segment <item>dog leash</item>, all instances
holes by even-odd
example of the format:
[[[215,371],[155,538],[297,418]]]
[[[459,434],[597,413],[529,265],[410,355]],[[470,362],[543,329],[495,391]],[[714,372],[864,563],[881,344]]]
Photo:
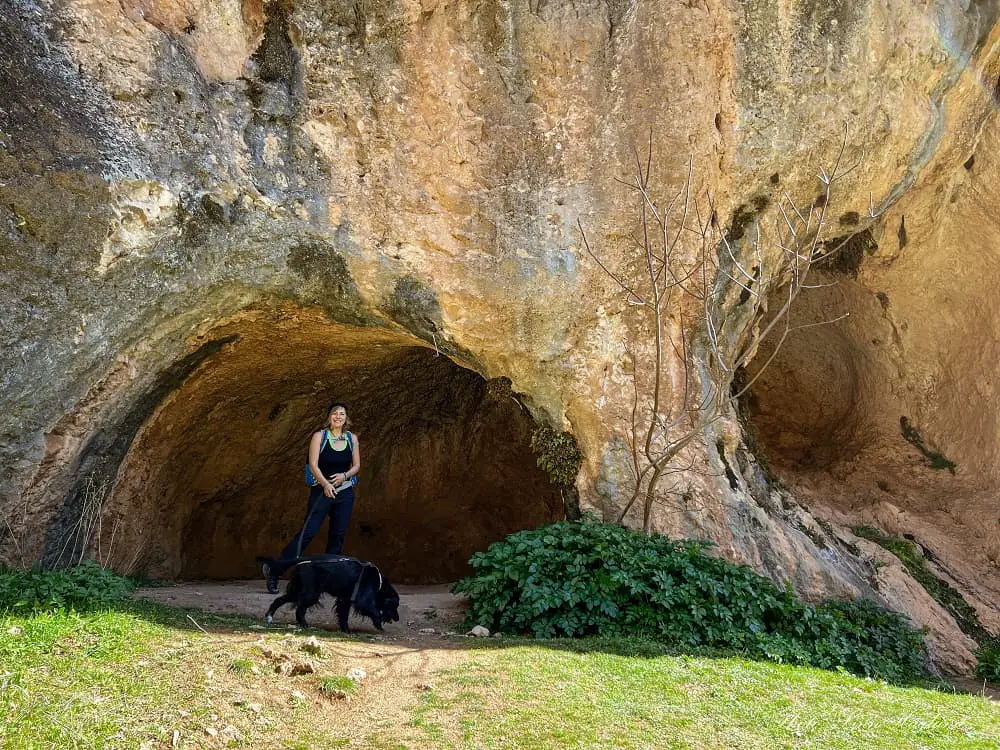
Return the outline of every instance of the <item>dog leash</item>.
[[[333,491],[335,495],[347,489],[350,489],[356,486],[357,481],[357,477],[351,477],[346,481],[338,485],[333,487]]]
[[[299,539],[296,552],[296,557],[302,557],[302,550],[304,533],[315,508],[311,508],[308,513],[299,534]]]
[[[347,556],[343,556],[337,559],[325,559],[321,561],[325,563],[342,562],[351,561],[356,559]],[[316,562],[315,560],[305,559],[298,562],[294,563],[292,567],[296,567],[309,564]],[[365,561],[358,560],[359,563],[365,564]]]
[[[296,557],[302,557],[303,538],[305,530],[316,507],[313,507],[308,513],[299,534],[299,540],[296,553]],[[334,496],[347,489],[353,488],[357,482],[357,477],[350,477],[347,481],[337,486],[333,487]]]

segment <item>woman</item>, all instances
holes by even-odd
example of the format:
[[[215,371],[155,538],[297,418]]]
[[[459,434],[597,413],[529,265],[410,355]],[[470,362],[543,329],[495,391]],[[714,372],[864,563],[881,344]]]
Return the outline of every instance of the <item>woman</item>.
[[[341,554],[354,503],[354,487],[360,468],[360,452],[357,438],[347,430],[349,422],[346,404],[338,402],[329,406],[327,414],[327,428],[314,433],[309,446],[307,480],[311,485],[306,518],[300,532],[287,544],[280,556],[283,561],[301,556],[320,528],[326,516],[331,516],[326,554]],[[278,575],[265,563],[263,571],[269,593],[278,593]]]

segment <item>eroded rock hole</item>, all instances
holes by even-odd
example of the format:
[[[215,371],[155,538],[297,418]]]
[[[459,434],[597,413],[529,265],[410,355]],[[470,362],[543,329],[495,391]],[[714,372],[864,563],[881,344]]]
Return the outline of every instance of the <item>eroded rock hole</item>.
[[[794,313],[794,323],[803,327],[789,334],[772,360],[779,337],[766,340],[747,370],[747,377],[755,379],[751,390],[741,398],[740,409],[749,448],[769,467],[781,473],[825,470],[837,464],[851,461],[873,440],[878,403],[886,397],[882,390],[886,379],[875,361],[876,353],[865,334],[874,320],[883,325],[884,311],[878,300],[847,278],[836,286],[813,289],[799,296]],[[817,284],[829,282],[832,275],[817,274]],[[779,291],[770,307],[775,310],[782,297]],[[769,361],[763,372],[758,369]]]
[[[347,401],[362,453],[361,483],[344,553],[376,561],[396,582],[427,583],[450,581],[467,573],[469,556],[514,531],[556,520],[564,514],[560,493],[538,467],[529,445],[534,423],[514,397],[498,399],[487,392],[486,380],[416,341],[385,332],[334,324],[298,313],[284,319],[235,322],[212,336],[235,332],[239,337],[199,369],[162,405],[137,438],[123,464],[103,524],[105,550],[116,534],[114,564],[163,578],[216,579],[258,576],[256,554],[276,554],[302,524],[308,495],[303,476],[308,437],[322,426],[325,408],[333,400]],[[321,553],[326,539],[325,526],[308,550]]]

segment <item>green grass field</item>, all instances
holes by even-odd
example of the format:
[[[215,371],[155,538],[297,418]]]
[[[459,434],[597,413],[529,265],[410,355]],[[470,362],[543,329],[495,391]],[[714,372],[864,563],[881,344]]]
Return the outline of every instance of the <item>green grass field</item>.
[[[1000,708],[982,697],[952,694],[924,688],[902,688],[835,673],[739,659],[678,656],[638,657],[598,651],[573,652],[526,645],[476,656],[451,674],[438,694],[426,698],[416,712],[429,737],[457,735],[444,729],[460,726],[456,747],[691,748],[990,748],[1000,747]]]
[[[983,697],[918,686],[900,687],[837,673],[734,658],[667,654],[651,643],[597,640],[540,642],[451,639],[411,641],[282,630],[264,632],[250,619],[187,612],[149,604],[129,603],[115,610],[81,614],[60,612],[0,618],[0,747],[9,748],[253,747],[258,748],[851,748],[1000,748],[1000,706]],[[351,691],[343,676],[349,665],[364,663],[372,675]],[[285,674],[274,665],[309,658],[314,673]],[[315,635],[323,645],[321,655],[309,656],[300,648],[305,635]]]

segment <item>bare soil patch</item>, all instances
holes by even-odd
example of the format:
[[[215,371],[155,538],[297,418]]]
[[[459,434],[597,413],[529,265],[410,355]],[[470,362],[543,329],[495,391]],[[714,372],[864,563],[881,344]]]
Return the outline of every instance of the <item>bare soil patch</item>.
[[[247,738],[289,740],[287,723],[294,716],[295,732],[300,738],[307,734],[309,746],[382,747],[404,740],[409,747],[428,747],[426,736],[410,724],[410,710],[436,687],[443,671],[457,667],[471,655],[472,639],[462,638],[465,600],[450,593],[447,586],[396,586],[401,598],[399,623],[387,624],[382,632],[376,631],[368,620],[351,620],[354,636],[340,638],[331,599],[309,613],[313,628],[332,630],[330,638],[319,635],[320,649],[315,653],[303,650],[311,634],[294,626],[294,608],[286,607],[277,613],[274,624],[268,629],[262,615],[275,596],[267,593],[262,580],[215,582],[183,582],[168,586],[138,589],[136,597],[178,607],[194,608],[214,613],[246,615],[259,618],[260,624],[238,632],[210,633],[206,644],[185,654],[193,677],[201,674],[209,694],[200,714],[210,717],[180,728],[197,746],[221,746],[227,724]],[[354,693],[338,698],[320,690],[322,680],[359,671],[364,675]],[[253,664],[253,674],[236,678],[227,666],[242,658]],[[288,667],[298,669],[307,662],[316,673],[290,674]]]
[[[135,597],[183,608],[195,608],[215,613],[244,615],[259,618],[264,626],[264,614],[275,596],[266,592],[263,579],[248,580],[180,582],[168,586],[143,588],[136,591]],[[386,625],[382,635],[385,639],[438,639],[446,633],[455,633],[464,616],[466,604],[464,599],[449,592],[450,583],[431,586],[395,586],[400,595],[399,622]],[[337,630],[336,617],[331,606],[332,600],[325,596],[320,607],[311,610],[308,619],[314,628]],[[289,605],[276,612],[274,620],[277,627],[294,624],[294,608]],[[358,632],[378,633],[367,620],[352,619],[350,626]]]

